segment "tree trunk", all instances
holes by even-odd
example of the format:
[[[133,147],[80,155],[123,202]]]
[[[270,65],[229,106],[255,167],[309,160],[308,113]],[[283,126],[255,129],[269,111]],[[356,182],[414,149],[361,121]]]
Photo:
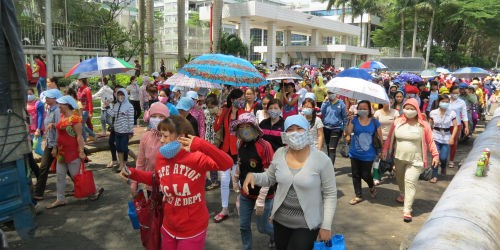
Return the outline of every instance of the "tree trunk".
[[[178,46],[178,67],[181,68],[184,66],[185,62],[184,63],[185,45],[185,33],[186,29],[185,16],[185,0],[177,0],[177,24]]]
[[[154,72],[155,70],[154,51],[154,0],[146,0],[146,13],[148,41],[148,62],[149,60],[148,69],[148,73],[150,74]],[[144,64],[143,66],[142,64],[143,69],[145,68]]]
[[[146,21],[145,14],[145,0],[138,0],[138,23],[139,25],[138,34],[140,42],[139,49],[138,51],[139,57],[138,59],[140,64],[144,66],[145,64],[144,60],[145,44],[144,45],[145,37],[145,19]]]
[[[346,12],[345,3],[342,3],[342,7],[341,18],[342,23],[345,23],[345,16]]]
[[[433,25],[434,23],[435,11],[433,7],[432,14],[432,15],[430,23],[429,32],[427,41],[426,56],[425,65],[425,69],[428,69],[430,55],[432,39]]]
[[[361,47],[363,47],[364,44],[362,40],[363,34],[363,22],[362,24],[363,18],[363,14],[361,14],[360,17],[360,34],[358,46]]]
[[[220,53],[220,41],[222,34],[222,18],[223,0],[214,0],[213,5],[212,12],[213,10],[212,17],[212,39],[212,46],[213,52],[218,53]]]
[[[401,17],[401,25],[400,42],[400,57],[403,57],[404,49],[404,38],[405,32],[404,17],[404,13],[402,10],[400,15]]]
[[[366,48],[367,47],[368,49],[371,45],[371,24],[372,26],[371,20],[371,16],[370,14],[369,18],[367,30]]]
[[[416,45],[417,33],[418,19],[417,21],[418,15],[417,10],[415,6],[414,23],[413,32],[412,49],[412,57],[415,57],[416,51]]]

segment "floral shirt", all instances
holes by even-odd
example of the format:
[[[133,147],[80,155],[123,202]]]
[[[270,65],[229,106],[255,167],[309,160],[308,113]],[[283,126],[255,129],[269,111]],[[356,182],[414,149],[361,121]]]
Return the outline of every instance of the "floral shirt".
[[[58,135],[57,139],[58,153],[58,162],[63,163],[68,163],[78,158],[79,157],[77,136],[74,130],[74,125],[82,122],[82,117],[76,114],[74,114],[69,117],[66,120],[62,114],[59,121],[56,126],[57,131]]]

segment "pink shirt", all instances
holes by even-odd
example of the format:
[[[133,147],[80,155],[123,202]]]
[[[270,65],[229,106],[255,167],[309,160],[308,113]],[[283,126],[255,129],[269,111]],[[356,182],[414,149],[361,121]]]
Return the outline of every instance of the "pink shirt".
[[[205,138],[205,115],[203,109],[199,108],[200,109],[194,108],[192,109],[191,109],[189,113],[198,121],[198,127],[199,137],[201,138]]]
[[[159,148],[163,145],[160,141],[161,135],[159,131],[155,129],[151,129],[150,131],[145,132],[142,136],[140,140],[139,150],[136,163],[136,169],[149,172],[153,172],[155,168],[155,165]],[[136,189],[137,187],[137,181],[131,181],[131,188]],[[151,190],[151,186],[147,186],[147,190]]]

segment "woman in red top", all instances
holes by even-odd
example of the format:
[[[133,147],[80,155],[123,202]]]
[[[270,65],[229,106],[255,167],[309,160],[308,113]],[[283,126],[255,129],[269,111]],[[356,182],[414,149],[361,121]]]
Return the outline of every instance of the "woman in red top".
[[[289,116],[298,114],[298,103],[299,95],[295,93],[295,85],[292,81],[287,83],[286,82],[284,86],[285,90],[285,95],[283,99],[283,118],[284,120]]]
[[[89,141],[95,140],[95,134],[93,131],[91,120],[93,115],[93,111],[92,94],[91,90],[88,86],[87,78],[77,79],[77,82],[79,87],[77,91],[77,97],[83,106],[83,113],[82,111],[83,119],[83,135],[84,141],[87,140],[87,133],[89,136]]]
[[[214,131],[217,132],[221,129],[223,129],[223,141],[220,147],[221,149],[233,158],[234,164],[232,169],[234,173],[236,167],[237,153],[238,155],[237,144],[237,138],[234,134],[230,133],[230,126],[233,121],[237,120],[240,114],[245,113],[244,109],[245,105],[245,98],[241,89],[234,89],[228,94],[226,106],[223,108],[221,113],[215,123],[214,127]],[[218,223],[221,222],[229,217],[229,212],[228,208],[229,200],[229,184],[231,180],[231,168],[221,173],[221,191],[222,211],[214,217],[214,222]]]
[[[205,200],[205,176],[207,171],[214,170],[225,170],[230,168],[233,163],[231,157],[205,140],[186,134],[193,134],[194,132],[190,124],[186,119],[179,116],[172,116],[162,121],[158,127],[161,134],[161,142],[165,144],[160,148],[154,172],[151,172],[125,168],[122,172],[123,176],[147,185],[153,185],[153,174],[160,178],[155,178],[158,182],[163,196],[163,209],[164,213],[162,227],[162,249],[175,250],[198,250],[204,248],[209,215]]]
[[[262,109],[262,107],[259,102],[256,102],[256,96],[255,89],[251,88],[247,88],[245,91],[245,97],[246,101],[245,108],[245,112],[253,113],[255,115],[257,111]]]
[[[47,209],[55,208],[66,204],[65,199],[66,177],[68,170],[72,178],[78,173],[81,165],[86,156],[84,152],[84,143],[82,135],[82,118],[73,111],[79,108],[76,102],[71,96],[67,95],[56,99],[62,116],[56,126],[57,132],[57,163],[56,167],[57,181],[56,185],[57,191],[57,200],[47,207]],[[96,190],[99,190],[89,199],[94,200],[98,200],[105,190],[96,186]]]

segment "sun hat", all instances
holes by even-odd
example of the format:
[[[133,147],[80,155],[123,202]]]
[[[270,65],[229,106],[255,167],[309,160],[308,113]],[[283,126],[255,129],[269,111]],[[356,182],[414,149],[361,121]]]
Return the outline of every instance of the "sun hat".
[[[255,116],[253,113],[244,113],[240,115],[239,115],[237,120],[231,123],[231,132],[236,132],[236,129],[237,131],[239,125],[244,124],[249,124],[258,132],[259,136],[263,136],[263,132],[259,126],[259,125]]]
[[[61,97],[62,97],[62,93],[57,89],[50,89],[48,90],[47,90],[43,92],[42,91],[42,96],[43,95],[47,98],[53,98],[57,99]]]
[[[468,83],[462,82],[458,85],[459,87],[459,89],[465,89],[469,87],[470,86],[466,84]]]
[[[188,111],[192,109],[194,105],[194,100],[188,97],[181,97],[176,106],[177,109],[180,110]]]
[[[316,99],[315,94],[311,92],[307,92],[305,95],[305,99],[309,99],[308,98],[313,100],[316,101]]]
[[[159,73],[157,72],[153,72],[152,75],[154,78],[155,78],[159,76]]]
[[[188,97],[195,100],[198,100],[198,96],[197,92],[193,91],[189,91],[186,93],[186,97]]]
[[[448,89],[449,88],[447,88],[444,86],[443,86],[439,89],[439,93],[440,95],[444,94],[448,94],[450,93]]]
[[[74,98],[68,95],[66,95],[57,99],[56,102],[60,104],[65,104],[70,105],[74,110],[78,109],[78,107],[77,103]]]
[[[149,115],[151,116],[157,114],[165,116],[165,117],[169,117],[170,113],[168,107],[164,104],[160,102],[156,102],[152,104],[149,110]]]
[[[284,123],[284,131],[285,131],[290,127],[293,125],[296,125],[308,131],[309,129],[310,124],[304,116],[300,115],[293,115],[288,117],[287,117]]]

